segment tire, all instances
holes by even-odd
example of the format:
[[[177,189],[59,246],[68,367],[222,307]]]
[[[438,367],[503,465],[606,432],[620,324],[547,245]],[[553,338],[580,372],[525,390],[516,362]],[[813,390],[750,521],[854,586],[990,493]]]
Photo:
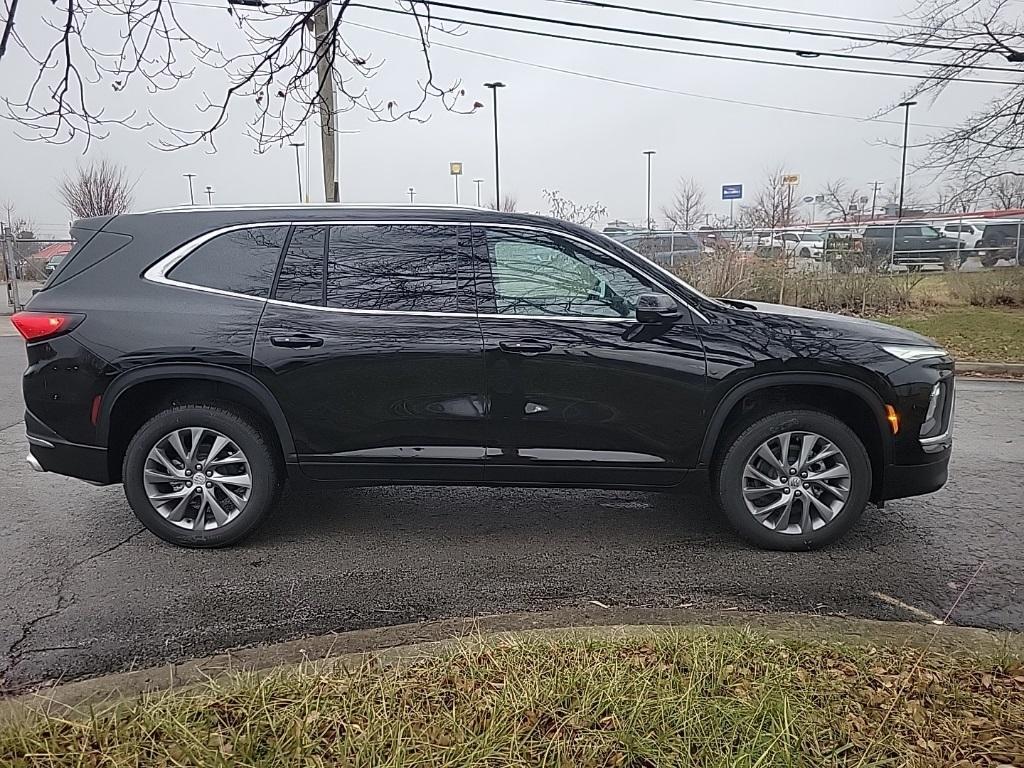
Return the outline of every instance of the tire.
[[[872,482],[871,464],[864,445],[852,430],[836,418],[821,411],[800,409],[775,413],[742,423],[728,434],[712,468],[712,488],[718,505],[730,524],[742,538],[763,549],[789,551],[817,549],[836,541],[854,526],[863,513],[870,495]],[[848,496],[829,523],[804,496],[807,486],[793,485],[784,497],[782,491],[766,490],[750,503],[766,506],[793,497],[790,532],[783,532],[769,528],[755,517],[744,497],[744,483],[760,486],[745,489],[753,495],[768,487],[758,480],[743,478],[749,461],[757,461],[753,455],[767,441],[789,432],[813,433],[838,448],[841,454],[810,466],[809,476],[830,470],[844,458],[849,474],[848,480],[828,480],[834,484],[847,484]],[[816,497],[825,507],[839,503],[839,497],[824,489],[824,481],[811,482]],[[808,530],[803,530],[799,506],[811,509]],[[768,525],[781,525],[783,510],[777,518],[770,514],[766,519]],[[796,457],[803,438],[794,441],[791,455]],[[799,474],[789,482],[800,484]],[[794,521],[798,530],[792,531]],[[822,448],[825,443],[814,443]]]
[[[798,256],[802,258],[811,258],[811,256],[810,251],[806,248],[802,248],[799,253]]]
[[[136,516],[151,531],[163,540],[182,547],[213,548],[232,545],[250,534],[274,505],[279,494],[282,476],[276,448],[266,440],[256,420],[246,413],[219,406],[192,403],[176,405],[157,414],[144,424],[132,438],[125,453],[122,474],[126,497]],[[179,433],[178,444],[190,454],[192,436],[201,434],[195,457],[211,481],[193,486],[194,468],[178,467],[180,455],[169,437],[178,430],[187,430]],[[215,456],[205,456],[222,436],[228,441],[217,454],[219,467],[207,467],[206,462]],[[174,474],[152,456],[158,447],[161,454],[172,461]],[[166,495],[168,499],[160,511],[150,494]],[[204,505],[202,528],[197,526],[195,508]],[[178,505],[187,497],[196,499],[183,507]],[[240,506],[232,502],[231,497],[244,501]],[[241,481],[248,477],[248,490]],[[207,493],[214,499],[207,505]],[[178,474],[188,471],[188,479]]]

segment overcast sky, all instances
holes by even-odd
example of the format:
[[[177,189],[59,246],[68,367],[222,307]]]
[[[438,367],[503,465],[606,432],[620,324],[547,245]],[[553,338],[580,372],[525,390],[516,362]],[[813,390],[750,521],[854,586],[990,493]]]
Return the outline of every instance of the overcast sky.
[[[492,196],[494,171],[491,96],[481,83],[498,78],[509,85],[499,95],[502,190],[518,196],[520,209],[547,212],[541,189],[555,189],[578,201],[600,201],[608,207],[608,218],[642,221],[646,203],[646,149],[657,150],[653,166],[653,209],[668,201],[680,176],[693,176],[706,188],[712,211],[728,212],[728,204],[719,200],[722,183],[744,183],[749,198],[768,168],[780,165],[802,177],[800,194],[815,194],[829,178],[844,177],[867,193],[873,180],[889,185],[899,176],[899,150],[882,142],[901,140],[902,125],[806,115],[712,100],[725,99],[866,118],[898,100],[909,80],[718,61],[536,38],[471,28],[460,38],[433,32],[432,58],[438,83],[462,79],[469,103],[477,99],[487,106],[471,115],[453,115],[434,105],[429,122],[372,123],[356,110],[340,118],[341,128],[360,132],[341,137],[341,198],[347,202],[407,202],[407,188],[415,187],[417,203],[450,203],[455,199],[448,161],[463,161],[462,202],[476,202],[472,178],[484,178],[484,202]],[[60,177],[84,159],[103,156],[126,164],[137,179],[135,208],[141,210],[189,202],[185,172],[196,172],[197,195],[212,184],[215,203],[292,202],[297,197],[294,149],[286,145],[259,155],[240,127],[251,114],[240,103],[231,123],[220,130],[214,155],[199,147],[165,153],[149,146],[164,135],[156,128],[141,132],[117,130],[83,154],[82,142],[61,146],[18,139],[16,124],[0,121],[0,200],[13,200],[20,214],[57,228],[69,218],[55,190]],[[801,38],[686,21],[651,20],[638,15],[535,0],[488,0],[484,6],[681,34],[825,49],[843,48],[841,41]],[[372,86],[374,96],[406,104],[413,100],[423,58],[413,41],[353,27],[346,36],[356,49],[387,60]],[[151,96],[97,90],[97,101],[113,113],[127,110],[129,98],[180,124],[200,125],[194,106],[204,89],[214,94],[223,87],[222,73],[201,71],[174,92]],[[884,26],[776,13],[693,0],[645,0],[643,6],[724,18],[882,34]],[[912,142],[935,130],[919,125],[954,125],[999,92],[994,85],[955,83],[936,104],[922,103],[912,111]],[[905,23],[900,13],[917,5],[915,0],[784,0],[784,8]],[[240,36],[224,9],[178,5],[180,18],[228,46]],[[693,94],[688,96],[611,83],[440,46],[448,44],[526,62]],[[33,71],[13,58],[0,65],[0,92],[20,94]],[[408,34],[413,31],[408,19],[354,8],[350,20]],[[311,199],[323,200],[316,126],[309,126]],[[772,54],[670,42],[675,48],[771,59]],[[896,65],[776,56],[781,60],[890,70]],[[19,30],[28,39],[39,39],[43,32],[25,12]],[[891,49],[870,48],[866,54],[893,56]],[[769,5],[771,0],[744,0],[751,4]],[[303,155],[302,174],[306,184],[307,160]],[[924,178],[913,184],[923,194]],[[218,0],[194,0],[214,6]]]

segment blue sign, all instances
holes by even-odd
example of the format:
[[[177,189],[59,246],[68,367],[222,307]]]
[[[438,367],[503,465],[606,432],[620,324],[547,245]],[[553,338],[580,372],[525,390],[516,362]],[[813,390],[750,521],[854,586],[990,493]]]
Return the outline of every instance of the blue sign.
[[[722,199],[727,200],[742,199],[742,195],[743,189],[742,184],[734,184],[730,185],[722,185]]]

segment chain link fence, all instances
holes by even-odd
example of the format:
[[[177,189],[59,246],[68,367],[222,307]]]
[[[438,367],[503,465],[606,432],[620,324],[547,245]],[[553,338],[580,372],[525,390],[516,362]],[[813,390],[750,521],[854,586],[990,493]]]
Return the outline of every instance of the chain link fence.
[[[932,222],[837,223],[826,226],[804,226],[780,228],[734,228],[705,226],[693,231],[650,231],[611,227],[605,233],[677,274],[710,295],[858,313],[895,311],[911,305],[911,293],[929,275],[947,275],[944,281],[965,289],[968,282],[979,282],[960,272],[992,272],[992,277],[1013,282],[1012,295],[1018,296],[1021,271],[990,268],[1020,265],[1022,219],[1004,219],[985,222],[963,216]]]
[[[664,266],[683,267],[717,256],[738,256],[783,264],[787,269],[825,273],[864,271],[887,272],[975,269],[1019,265],[1023,219],[980,221],[961,216],[938,222],[837,223],[826,226],[803,225],[775,228],[734,228],[705,226],[690,231],[606,229],[605,233]]]
[[[9,314],[22,309],[34,290],[40,288],[53,270],[72,248],[74,241],[68,238],[49,238],[27,237],[2,225],[0,229],[0,277],[5,287],[5,304],[0,302],[0,311]]]

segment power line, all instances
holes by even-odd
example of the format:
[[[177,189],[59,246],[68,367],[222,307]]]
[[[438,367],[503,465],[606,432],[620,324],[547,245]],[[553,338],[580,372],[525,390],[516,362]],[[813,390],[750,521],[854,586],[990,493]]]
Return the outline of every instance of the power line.
[[[435,21],[445,21],[450,23],[514,33],[575,42],[582,42],[620,48],[686,56],[698,58],[775,66],[811,70],[893,77],[905,79],[966,82],[1006,86],[1015,84],[1009,81],[947,76],[922,75],[881,70],[856,69],[801,63],[756,59],[699,52],[584,37],[510,27],[431,14],[431,19]],[[357,7],[390,14],[411,15],[413,11],[390,8],[384,8],[353,2],[347,7]]]
[[[794,54],[805,57],[827,57],[870,62],[891,62],[891,58],[835,51],[808,50],[804,49],[680,35],[670,33],[642,30],[546,17],[488,8],[475,7],[441,0],[419,0],[423,5],[504,18],[570,27],[578,29],[625,34],[641,37],[729,47],[735,47],[764,52]],[[964,65],[911,59],[899,62],[903,64],[932,67],[945,67],[959,69],[974,69],[1021,74],[1021,70],[1012,68]]]
[[[827,112],[719,97],[632,81],[543,64],[461,46],[432,40],[430,45],[462,52],[543,70],[619,85],[722,103],[811,116],[841,119],[857,122],[874,122],[902,126],[904,121],[873,117],[861,117],[853,115]],[[419,37],[360,23],[348,21],[347,25],[417,42],[421,41]],[[919,127],[949,130],[950,126],[914,122]]]
[[[871,36],[839,30],[793,26],[782,26],[752,21],[703,16],[628,6],[594,0],[549,0],[549,2],[630,12],[639,14],[744,28],[870,43],[935,50],[952,51],[979,52],[977,48],[970,46],[966,47]]]
[[[722,0],[690,0],[694,2],[703,3],[712,5],[765,12],[842,21],[884,26],[890,29],[894,22],[883,20],[798,10]],[[931,28],[920,25],[907,23],[899,26],[927,31]],[[955,32],[961,30],[949,29]]]

